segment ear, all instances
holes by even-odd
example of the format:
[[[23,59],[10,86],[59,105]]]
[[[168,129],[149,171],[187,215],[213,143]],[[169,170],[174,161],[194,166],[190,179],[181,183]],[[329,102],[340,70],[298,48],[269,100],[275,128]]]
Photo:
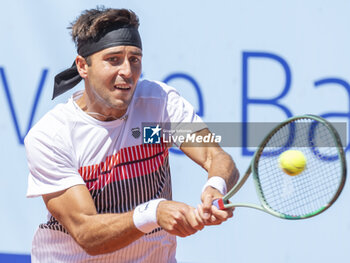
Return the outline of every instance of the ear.
[[[87,77],[87,73],[88,65],[86,61],[82,56],[78,55],[75,60],[75,61],[77,68],[78,71],[81,77],[84,79]]]

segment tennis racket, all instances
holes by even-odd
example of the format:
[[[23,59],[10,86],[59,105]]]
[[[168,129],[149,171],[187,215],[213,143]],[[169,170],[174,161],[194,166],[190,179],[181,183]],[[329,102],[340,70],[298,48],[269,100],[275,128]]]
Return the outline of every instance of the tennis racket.
[[[214,200],[213,204],[221,210],[233,207],[245,207],[254,208],[263,211],[280,218],[287,219],[304,219],[312,217],[321,213],[328,209],[338,198],[344,186],[346,179],[346,162],[344,152],[339,135],[335,128],[327,121],[319,116],[309,115],[303,115],[290,118],[281,123],[270,132],[265,138],[254,155],[250,165],[243,177],[223,198]],[[284,172],[279,166],[278,158],[285,150],[297,150],[302,152],[307,160],[306,167],[299,175],[291,176]],[[242,203],[232,203],[228,201],[243,185],[249,177],[252,172],[256,188],[257,194],[260,200],[260,205],[256,204]]]

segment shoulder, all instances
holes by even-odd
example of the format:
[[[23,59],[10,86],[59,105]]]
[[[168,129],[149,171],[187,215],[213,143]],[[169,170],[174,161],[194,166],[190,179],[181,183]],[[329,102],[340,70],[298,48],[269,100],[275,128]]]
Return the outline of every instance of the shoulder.
[[[62,137],[68,133],[64,131],[70,126],[68,125],[71,113],[69,103],[64,104],[60,104],[56,105],[53,109],[48,112],[32,127],[26,136],[24,140],[26,147],[30,145],[38,142],[46,144],[53,144],[53,142],[58,141],[57,138]]]

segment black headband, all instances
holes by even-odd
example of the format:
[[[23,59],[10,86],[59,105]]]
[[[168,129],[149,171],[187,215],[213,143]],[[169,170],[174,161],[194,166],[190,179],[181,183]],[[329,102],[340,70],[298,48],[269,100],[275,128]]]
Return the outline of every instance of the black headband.
[[[142,49],[142,44],[141,39],[139,33],[137,29],[132,27],[118,27],[120,28],[113,29],[109,31],[104,35],[96,41],[92,41],[78,47],[78,54],[84,57],[86,57],[104,49],[111,47],[118,46],[134,46]],[[71,89],[76,85],[82,80],[77,70],[75,62],[73,62],[73,65],[69,68],[63,71],[55,76],[54,90],[52,99],[58,96]]]

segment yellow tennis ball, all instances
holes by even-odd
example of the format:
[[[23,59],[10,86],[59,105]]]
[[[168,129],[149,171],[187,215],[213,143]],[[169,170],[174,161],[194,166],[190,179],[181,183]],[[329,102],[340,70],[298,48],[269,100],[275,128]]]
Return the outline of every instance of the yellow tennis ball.
[[[284,152],[279,156],[279,164],[282,170],[289,175],[294,176],[299,174],[305,169],[306,163],[306,159],[304,155],[301,151],[295,150],[288,150]]]

